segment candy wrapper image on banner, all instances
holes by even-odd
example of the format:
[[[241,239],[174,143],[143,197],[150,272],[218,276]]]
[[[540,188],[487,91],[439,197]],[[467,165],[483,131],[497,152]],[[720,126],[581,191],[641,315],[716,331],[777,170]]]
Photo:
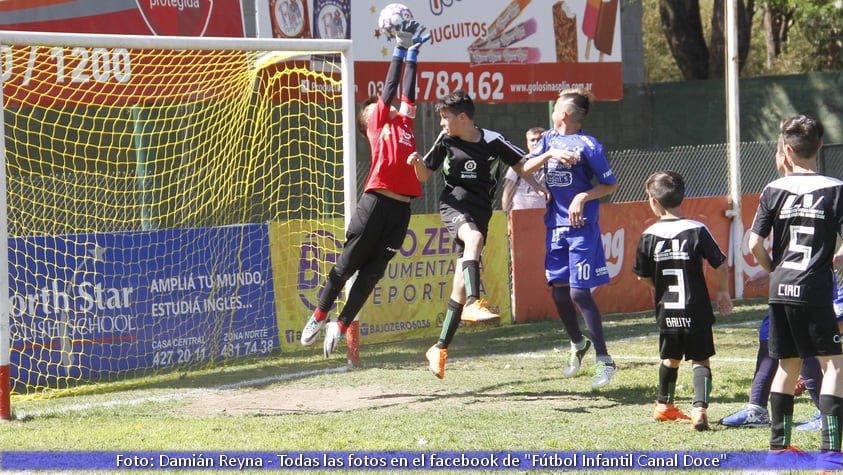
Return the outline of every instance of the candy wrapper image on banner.
[[[617,0],[567,0],[563,1],[513,0],[486,0],[481,5],[477,2],[404,2],[412,11],[414,19],[426,27],[432,39],[423,46],[419,61],[418,102],[433,102],[456,89],[466,90],[476,102],[540,102],[553,100],[562,89],[580,87],[591,90],[597,100],[618,100],[622,98],[620,19]],[[351,7],[351,28],[355,44],[355,62],[356,102],[380,94],[395,42],[377,29],[378,14],[384,5],[355,3]]]
[[[349,0],[314,0],[314,15],[313,20],[314,28],[314,38],[335,39],[350,39],[350,9]]]
[[[311,38],[308,3],[307,0],[270,0],[270,11],[272,22],[273,32],[273,36],[279,38]]]
[[[351,38],[350,18],[350,0],[313,0],[313,34],[314,38],[330,39],[347,39]],[[337,55],[319,55],[313,57],[311,63],[311,67],[317,70],[322,69],[321,61],[335,66],[339,64],[341,58]]]

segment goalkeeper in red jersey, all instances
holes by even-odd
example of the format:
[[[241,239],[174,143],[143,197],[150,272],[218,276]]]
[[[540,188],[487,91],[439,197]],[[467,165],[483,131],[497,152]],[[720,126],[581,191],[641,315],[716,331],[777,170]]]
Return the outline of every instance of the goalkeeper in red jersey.
[[[329,357],[383,275],[389,262],[399,250],[405,238],[411,215],[410,200],[423,194],[421,185],[408,161],[411,156],[417,155],[414,130],[417,60],[420,46],[431,37],[416,20],[404,20],[395,33],[396,45],[381,95],[364,101],[357,118],[358,131],[367,137],[371,148],[372,162],[362,195],[348,227],[342,253],[328,275],[320,291],[317,307],[302,330],[301,344],[307,346],[314,344],[320,330],[327,323],[323,351],[325,357]],[[356,278],[336,322],[328,322],[328,313],[346,283],[356,272]],[[400,108],[396,109],[391,105],[397,91],[403,64],[402,92]]]

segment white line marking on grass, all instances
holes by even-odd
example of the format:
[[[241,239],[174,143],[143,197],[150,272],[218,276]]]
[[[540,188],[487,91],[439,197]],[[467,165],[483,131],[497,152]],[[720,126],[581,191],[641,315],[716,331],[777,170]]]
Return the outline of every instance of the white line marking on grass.
[[[484,355],[482,358],[500,356],[498,357],[514,356],[527,359],[537,359],[558,358],[563,359],[567,358],[567,352],[550,350],[546,352],[532,352],[516,354]],[[625,361],[650,361],[657,362],[661,359],[656,356],[626,355],[622,355],[612,354],[613,359]],[[755,362],[755,358],[729,357],[719,357],[715,355],[712,359],[713,361],[734,362]],[[454,358],[453,361],[477,359],[477,358],[466,357],[464,358]]]
[[[186,399],[192,397],[197,397],[215,392],[234,390],[303,378],[316,375],[347,372],[352,368],[346,365],[335,368],[305,371],[247,380],[210,388],[179,390],[169,394],[122,400],[116,400],[78,404],[59,405],[50,409],[34,410],[13,410],[15,419],[19,419],[71,412],[85,411],[98,408],[121,406],[133,406],[153,402],[163,402]],[[515,354],[490,354],[474,357],[466,357],[448,358],[451,362],[476,360],[481,358],[510,357],[531,358],[540,359],[567,356],[567,350],[560,348]],[[656,356],[620,355],[612,355],[614,359],[625,361],[651,361],[655,362],[660,359]],[[719,328],[740,327],[755,325],[759,325],[760,321],[745,322],[715,325],[715,329]],[[712,360],[728,362],[754,362],[755,358],[740,358],[726,357],[722,358],[715,356]],[[657,332],[642,336],[637,336],[608,341],[609,344],[657,336]]]
[[[40,410],[13,410],[15,419],[23,419],[29,417],[33,417],[71,412],[84,411],[99,408],[121,406],[135,406],[147,403],[181,400],[191,397],[197,397],[220,391],[234,390],[277,382],[303,378],[316,375],[346,372],[350,370],[350,366],[306,371],[241,381],[236,383],[222,385],[209,388],[180,390],[169,394],[122,400],[116,400],[78,404],[73,404]]]

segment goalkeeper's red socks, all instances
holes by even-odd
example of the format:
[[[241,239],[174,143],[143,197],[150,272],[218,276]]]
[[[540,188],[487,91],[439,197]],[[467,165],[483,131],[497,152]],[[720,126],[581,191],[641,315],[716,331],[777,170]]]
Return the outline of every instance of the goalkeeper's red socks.
[[[316,308],[313,313],[313,317],[316,321],[320,322],[325,320],[328,316],[328,312],[323,311],[318,308]],[[342,321],[338,320],[336,322],[340,330],[340,334],[345,334],[346,330],[348,329],[348,325],[344,324]]]

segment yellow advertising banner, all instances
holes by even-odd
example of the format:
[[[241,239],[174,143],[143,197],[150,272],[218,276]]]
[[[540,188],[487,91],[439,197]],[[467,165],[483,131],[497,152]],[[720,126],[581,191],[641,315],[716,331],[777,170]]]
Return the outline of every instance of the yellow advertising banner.
[[[361,345],[394,341],[410,338],[437,338],[441,330],[447,303],[451,292],[456,259],[455,243],[437,214],[413,216],[402,248],[386,269],[384,278],[379,282],[359,316]],[[344,239],[341,220],[324,223],[304,220],[271,223],[269,231],[280,345],[283,351],[298,350],[301,330],[317,303],[319,292],[325,277],[341,252]],[[508,274],[508,244],[506,236],[506,218],[502,212],[495,212],[489,226],[489,235],[482,258],[480,293],[482,298],[489,301],[490,308],[495,309],[502,315],[501,320],[482,324],[464,325],[460,332],[476,327],[511,323],[511,307]],[[344,292],[329,315],[335,319],[345,299]]]

